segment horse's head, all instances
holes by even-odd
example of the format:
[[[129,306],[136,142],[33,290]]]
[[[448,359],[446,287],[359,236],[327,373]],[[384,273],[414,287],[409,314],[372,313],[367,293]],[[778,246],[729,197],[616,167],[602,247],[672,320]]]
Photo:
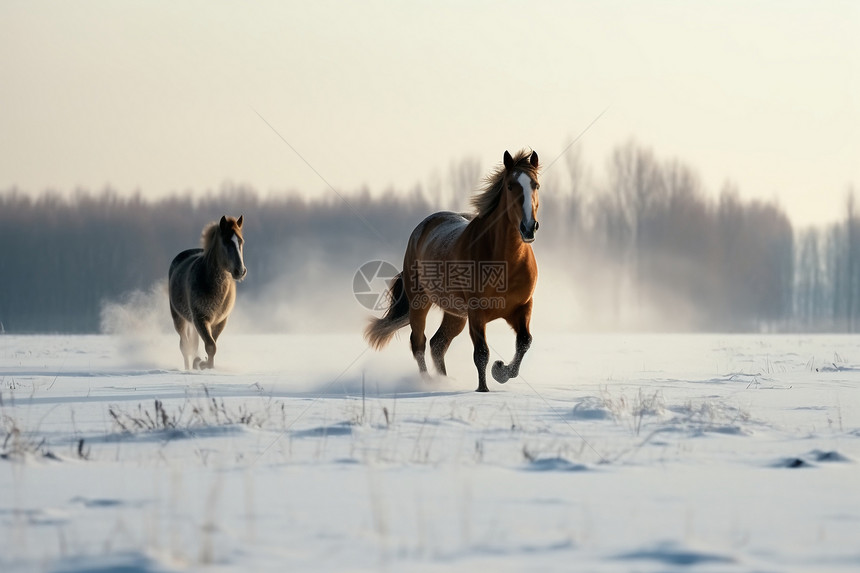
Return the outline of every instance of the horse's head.
[[[535,240],[535,234],[539,227],[539,224],[536,217],[539,205],[539,196],[538,191],[540,186],[537,180],[539,161],[538,154],[533,151],[527,163],[523,162],[515,162],[509,151],[504,152],[505,179],[506,211],[511,223],[517,227],[524,242],[529,244]]]
[[[232,276],[236,281],[241,280],[246,276],[247,272],[243,259],[243,247],[244,241],[242,235],[243,215],[237,219],[230,217],[222,216],[219,223],[219,230],[217,247],[225,268]]]

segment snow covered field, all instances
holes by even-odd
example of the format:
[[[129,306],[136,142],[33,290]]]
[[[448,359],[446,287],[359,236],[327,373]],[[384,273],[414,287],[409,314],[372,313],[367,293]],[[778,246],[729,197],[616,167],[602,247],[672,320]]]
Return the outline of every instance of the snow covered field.
[[[0,336],[0,454],[0,571],[165,571],[210,568],[217,571],[285,570],[344,571],[860,571],[860,338],[855,336],[565,335],[537,331],[520,377],[502,386],[490,381],[490,394],[477,394],[469,337],[457,338],[448,357],[450,378],[420,381],[403,335],[381,354],[368,351],[358,335],[251,336],[228,330],[220,341],[216,371],[182,373],[177,337],[166,334],[139,340],[108,336]],[[514,337],[503,328],[490,329],[493,357],[511,358]]]

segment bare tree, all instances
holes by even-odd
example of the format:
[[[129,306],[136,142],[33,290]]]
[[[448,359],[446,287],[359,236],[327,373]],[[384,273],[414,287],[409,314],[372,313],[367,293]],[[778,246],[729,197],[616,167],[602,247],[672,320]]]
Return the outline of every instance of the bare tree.
[[[458,161],[452,162],[449,168],[449,183],[452,195],[450,204],[446,209],[455,210],[463,210],[467,208],[471,196],[481,185],[482,170],[480,162],[476,157],[466,157]]]
[[[642,288],[648,268],[648,262],[644,257],[647,251],[644,247],[648,225],[648,219],[652,214],[654,207],[662,201],[665,196],[661,170],[651,151],[639,147],[632,141],[614,150],[610,159],[608,174],[609,182],[609,192],[615,200],[620,213],[624,221],[623,230],[628,234],[623,240],[626,245],[625,256],[629,258],[629,267],[632,272],[632,286],[637,307],[642,303]]]

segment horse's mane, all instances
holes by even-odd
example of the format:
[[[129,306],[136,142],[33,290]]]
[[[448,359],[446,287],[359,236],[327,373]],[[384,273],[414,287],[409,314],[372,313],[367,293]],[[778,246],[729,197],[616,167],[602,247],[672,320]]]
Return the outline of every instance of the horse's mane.
[[[217,221],[213,221],[205,226],[202,232],[201,239],[201,246],[205,253],[209,253],[211,249],[216,243],[220,229],[219,222]]]
[[[476,211],[476,216],[481,217],[491,212],[498,204],[503,191],[504,178],[506,171],[504,163],[489,173],[484,179],[484,183],[478,193],[471,198],[471,204]],[[532,152],[531,150],[522,149],[513,156],[514,168],[512,169],[524,172],[535,178],[537,177],[537,169],[531,165],[530,160]]]

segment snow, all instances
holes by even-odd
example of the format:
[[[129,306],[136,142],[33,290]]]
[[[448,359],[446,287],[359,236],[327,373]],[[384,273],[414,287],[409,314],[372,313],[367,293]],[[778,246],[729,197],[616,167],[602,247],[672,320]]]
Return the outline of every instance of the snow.
[[[0,571],[174,571],[178,570],[451,571],[857,571],[860,565],[860,344],[857,336],[584,335],[542,333],[538,328],[519,377],[479,395],[467,336],[456,339],[447,360],[450,378],[420,379],[403,336],[380,354],[368,350],[358,334],[281,335],[259,336],[226,332],[219,343],[217,370],[185,373],[175,336],[0,336],[0,454]],[[503,329],[490,329],[494,358],[511,359],[514,336]]]

